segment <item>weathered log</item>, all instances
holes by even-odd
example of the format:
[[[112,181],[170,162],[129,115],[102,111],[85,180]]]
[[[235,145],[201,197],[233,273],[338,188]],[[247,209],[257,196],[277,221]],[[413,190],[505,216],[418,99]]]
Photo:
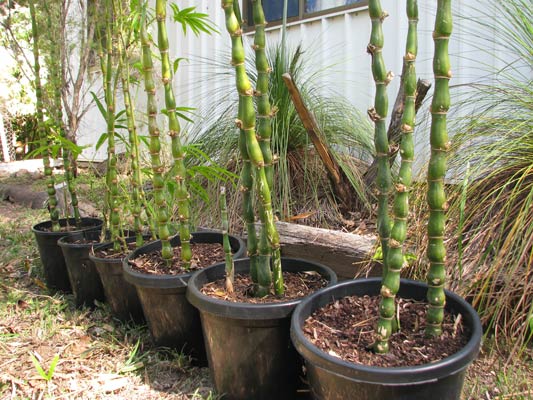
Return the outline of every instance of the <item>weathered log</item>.
[[[46,192],[36,192],[27,185],[14,185],[0,185],[0,199],[9,201],[18,204],[20,204],[33,209],[41,209],[46,207],[48,197]]]
[[[332,183],[333,190],[335,195],[340,202],[341,208],[345,211],[352,211],[357,197],[357,196],[348,178],[332,154],[326,143],[322,139],[323,136],[313,113],[307,108],[299,91],[294,81],[289,73],[284,73],[282,77],[287,87],[293,103],[305,129],[326,169],[329,177]]]
[[[282,256],[304,259],[321,263],[333,269],[341,279],[353,279],[360,269],[372,255],[375,249],[376,237],[372,235],[361,235],[333,230],[318,228],[283,222],[276,222],[280,238]],[[379,276],[380,270],[372,269],[371,275]]]

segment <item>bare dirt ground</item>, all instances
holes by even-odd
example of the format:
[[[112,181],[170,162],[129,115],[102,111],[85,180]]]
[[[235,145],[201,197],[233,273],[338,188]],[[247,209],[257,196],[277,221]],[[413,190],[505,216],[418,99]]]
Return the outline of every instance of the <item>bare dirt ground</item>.
[[[101,303],[95,310],[85,309],[77,310],[74,306],[72,296],[59,294],[52,295],[43,287],[37,251],[30,228],[35,222],[47,219],[44,210],[32,210],[6,202],[0,202],[0,399],[204,399],[213,398],[208,369],[192,367],[188,359],[175,350],[152,347],[146,326],[127,325],[111,318],[106,305]],[[50,371],[55,356],[58,364]]]
[[[147,327],[122,324],[111,317],[106,304],[98,304],[95,309],[76,309],[71,295],[50,294],[43,284],[39,257],[30,226],[47,219],[46,210],[35,210],[0,200],[0,399],[215,399],[208,369],[192,367],[188,359],[178,352],[168,349],[156,348],[151,344]],[[469,370],[462,399],[533,399],[533,353],[527,348],[520,357],[516,357],[506,364],[505,345],[498,350],[488,341],[480,357]],[[58,365],[52,368],[55,359]]]

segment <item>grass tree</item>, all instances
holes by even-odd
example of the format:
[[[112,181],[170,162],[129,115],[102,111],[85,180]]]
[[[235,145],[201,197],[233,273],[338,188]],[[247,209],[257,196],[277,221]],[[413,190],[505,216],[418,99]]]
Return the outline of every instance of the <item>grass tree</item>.
[[[35,4],[35,0],[30,0],[29,4],[31,19],[33,42],[34,70],[34,82],[36,98],[37,120],[40,140],[43,150],[42,154],[48,197],[48,205],[52,227],[52,231],[56,232],[60,230],[59,219],[59,213],[57,207],[58,202],[56,197],[55,182],[50,160],[50,145],[46,131],[44,128],[43,103],[43,90],[41,82],[41,73],[39,55],[40,57],[40,28],[38,25]]]
[[[223,0],[222,5],[225,13],[226,27],[232,42],[232,64],[235,69],[235,81],[237,90],[239,94],[239,111],[237,121],[237,125],[240,130],[240,147],[244,162],[249,159],[252,178],[254,183],[253,187],[258,200],[258,206],[261,225],[259,244],[259,255],[257,259],[257,270],[252,272],[252,277],[256,282],[256,296],[266,296],[270,291],[273,282],[276,295],[282,295],[284,291],[281,270],[279,235],[274,222],[270,189],[265,169],[265,161],[256,134],[256,115],[253,98],[254,91],[247,74],[245,64],[245,52],[243,44],[241,21],[239,17],[238,4],[232,0]],[[244,215],[254,206],[250,196],[250,201],[244,205]],[[255,230],[248,230],[249,235]],[[270,264],[272,257],[272,270]],[[249,175],[246,179],[251,180]]]

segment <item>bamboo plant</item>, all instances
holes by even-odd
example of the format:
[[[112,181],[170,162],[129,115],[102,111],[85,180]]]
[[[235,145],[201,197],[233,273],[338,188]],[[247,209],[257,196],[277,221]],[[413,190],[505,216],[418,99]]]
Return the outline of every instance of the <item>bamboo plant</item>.
[[[384,267],[381,291],[380,316],[377,326],[374,350],[378,353],[385,353],[389,351],[389,339],[396,326],[396,313],[395,298],[400,286],[400,272],[406,263],[403,248],[407,233],[408,205],[412,182],[412,164],[414,160],[414,150],[413,135],[415,120],[416,77],[415,64],[418,47],[417,38],[418,9],[417,0],[407,0],[406,12],[409,24],[404,59],[405,70],[403,78],[404,82],[405,100],[401,123],[402,138],[400,147],[401,163],[397,179],[394,185],[395,193],[392,211],[394,221],[390,232],[386,229],[390,226],[387,196],[392,189],[388,159],[388,142],[386,133],[381,124],[387,111],[385,88],[389,80],[382,61],[383,36],[381,24],[386,14],[381,8],[379,0],[370,0],[369,5],[372,28],[369,51],[372,55],[372,68],[376,85],[375,107],[368,112],[376,125],[376,150],[378,158],[378,174],[377,181],[379,205],[378,218],[378,229],[383,250]],[[445,214],[447,206],[444,190],[444,180],[446,168],[446,154],[449,147],[446,129],[446,115],[450,105],[449,81],[451,77],[448,44],[452,28],[451,7],[451,0],[438,0],[434,31],[435,51],[433,65],[435,80],[435,90],[431,107],[432,120],[430,137],[431,155],[428,170],[428,185],[427,200],[430,212],[427,228],[429,242],[427,254],[430,264],[427,280],[428,284],[427,300],[429,304],[427,315],[426,336],[439,336],[442,332],[441,326],[444,313],[445,248],[444,241]]]
[[[179,229],[181,252],[181,264],[184,269],[189,270],[192,256],[190,241],[191,236],[189,224],[190,214],[189,195],[186,182],[187,174],[184,161],[185,157],[185,152],[181,142],[180,133],[180,126],[176,112],[176,103],[172,86],[172,72],[169,54],[169,45],[166,24],[166,10],[167,4],[166,0],[156,0],[156,14],[158,33],[158,44],[161,60],[161,64],[162,82],[164,87],[165,95],[166,114],[168,119],[169,127],[169,135],[171,138],[172,155],[174,160],[174,170],[175,174],[174,178],[177,186],[175,195],[178,207],[179,221]],[[169,255],[163,252],[164,259]]]
[[[34,0],[30,0],[29,4],[31,19],[33,42],[34,70],[35,82],[34,80],[36,98],[37,118],[38,128],[41,145],[43,149],[42,157],[43,157],[44,172],[46,179],[49,212],[52,225],[52,231],[56,232],[60,231],[59,218],[59,213],[57,207],[58,203],[56,198],[55,181],[50,161],[50,145],[46,131],[44,128],[43,103],[43,91],[41,81],[40,60],[39,62],[40,48],[40,39]]]
[[[226,27],[232,42],[232,64],[235,68],[237,90],[239,94],[239,111],[236,123],[240,131],[240,143],[241,155],[246,168],[246,162],[250,163],[251,174],[243,177],[243,183],[245,194],[251,193],[251,187],[246,185],[253,181],[253,188],[257,197],[261,227],[258,254],[256,261],[256,271],[250,270],[256,287],[255,294],[260,297],[267,295],[270,291],[273,282],[275,294],[283,296],[284,290],[281,269],[279,235],[275,225],[272,207],[270,188],[265,169],[265,161],[260,145],[256,136],[256,115],[254,107],[254,91],[248,77],[244,63],[245,57],[239,8],[238,3],[231,0],[223,0],[222,5],[225,13]],[[249,235],[256,231],[249,224],[254,221],[249,212],[253,212],[252,195],[247,199],[245,195],[244,214]],[[254,6],[261,6],[260,2]],[[256,255],[251,253],[251,258]],[[272,270],[270,265],[272,258]]]
[[[107,188],[109,233],[113,242],[113,251],[120,251],[122,243],[120,231],[119,196],[119,191],[117,165],[117,160],[115,145],[115,120],[116,98],[116,79],[118,71],[114,57],[113,48],[113,42],[116,35],[116,19],[111,0],[106,0],[105,4],[106,8],[106,25],[105,46],[101,63],[104,82],[104,87],[106,110],[107,138],[107,165],[106,184]]]
[[[144,191],[142,185],[142,178],[140,164],[140,142],[137,130],[135,115],[135,105],[130,92],[130,83],[131,77],[129,60],[131,55],[130,48],[136,48],[136,42],[135,29],[138,22],[139,13],[134,10],[131,14],[123,8],[124,4],[121,2],[115,5],[117,15],[120,15],[119,24],[119,32],[118,49],[120,61],[120,73],[127,126],[130,151],[131,165],[132,207],[133,223],[136,240],[136,247],[142,246],[144,242],[143,234],[144,224],[141,216],[145,200]]]
[[[52,5],[48,4],[44,1],[43,5],[46,12],[47,27],[48,31],[50,46],[50,60],[49,65],[52,96],[49,112],[54,121],[59,133],[61,140],[61,148],[65,181],[67,186],[76,226],[81,228],[81,217],[79,207],[72,164],[72,156],[77,153],[70,151],[69,146],[73,146],[68,141],[63,120],[63,109],[61,93],[61,89],[63,72],[60,61],[61,59],[61,38],[58,36],[53,24]],[[67,218],[69,217],[69,207],[65,207]],[[62,18],[60,10],[59,17]]]
[[[391,230],[386,259],[387,270],[383,280],[382,297],[380,308],[380,317],[377,330],[378,336],[375,346],[376,351],[380,353],[388,352],[388,340],[394,328],[395,304],[395,297],[399,288],[401,268],[405,265],[403,247],[407,232],[407,221],[409,209],[409,193],[411,189],[412,177],[412,164],[414,160],[414,151],[413,134],[415,122],[415,109],[416,87],[417,83],[415,65],[417,50],[417,33],[418,13],[417,0],[407,0],[406,12],[409,23],[404,60],[405,66],[404,79],[404,107],[401,124],[402,137],[400,147],[401,163],[399,172],[394,186],[395,190],[393,209],[394,222]]]
[[[444,292],[446,251],[444,244],[444,239],[446,212],[448,205],[444,189],[444,181],[446,170],[446,157],[450,146],[449,144],[446,123],[448,110],[450,106],[449,81],[451,77],[451,69],[448,51],[449,40],[452,30],[452,23],[451,0],[438,0],[437,11],[433,36],[435,46],[433,62],[433,68],[435,83],[435,89],[430,110],[431,114],[431,130],[430,135],[431,153],[427,176],[428,184],[427,201],[430,213],[427,229],[428,239],[427,256],[430,263],[430,267],[427,278],[429,288],[427,295],[429,306],[427,317],[426,335],[431,336],[439,336],[442,332],[442,323],[444,314],[445,296]]]
[[[223,245],[225,256],[225,274],[226,272],[225,285],[226,290],[229,294],[234,292],[234,265],[231,246],[229,238],[229,226],[227,206],[226,193],[226,189],[223,185],[220,189],[220,194],[219,205],[221,216],[222,225]]]

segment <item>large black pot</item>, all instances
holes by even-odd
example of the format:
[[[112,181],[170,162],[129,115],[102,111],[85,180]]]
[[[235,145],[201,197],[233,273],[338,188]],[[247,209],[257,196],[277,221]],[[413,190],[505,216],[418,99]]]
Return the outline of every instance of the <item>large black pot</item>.
[[[95,307],[95,300],[100,301],[105,301],[105,296],[102,284],[98,272],[94,263],[89,257],[89,252],[95,245],[98,246],[101,233],[100,231],[84,231],[63,237],[57,242],[63,253],[70,283],[75,300],[76,307],[81,307],[86,306],[91,307]],[[75,243],[80,241],[85,241],[81,243]]]
[[[199,291],[205,284],[223,278],[225,274],[225,265],[223,263],[195,272],[188,282],[187,298],[200,312],[209,365],[216,390],[228,400],[248,400],[295,399],[301,362],[291,343],[289,333],[290,319],[292,312],[300,300],[295,300],[278,303],[255,304],[230,302],[217,299],[204,295]],[[319,264],[298,259],[282,258],[282,269],[289,272],[317,271],[331,283],[336,283],[336,275],[331,269]],[[249,274],[249,258],[235,261],[235,274]]]
[[[144,323],[145,320],[141,305],[135,287],[125,280],[123,274],[123,263],[124,257],[120,258],[105,258],[96,256],[95,253],[99,250],[105,250],[113,247],[113,243],[108,243],[94,248],[94,252],[90,252],[89,257],[94,263],[100,277],[104,290],[105,296],[111,308],[113,316],[124,322],[132,320],[137,323]],[[125,239],[127,243],[135,242],[136,237],[129,237]]]
[[[132,252],[124,261],[124,276],[127,281],[135,286],[155,345],[170,347],[182,350],[191,355],[201,364],[205,364],[205,349],[203,341],[200,319],[198,312],[187,300],[185,296],[188,281],[192,273],[177,275],[156,275],[142,273],[134,270],[128,262],[141,255],[161,250],[161,244],[159,240],[141,247]],[[192,233],[191,243],[222,243],[223,237],[220,232],[208,231]],[[241,239],[230,235],[230,241],[235,259],[242,258],[245,254],[246,248],[244,243]],[[172,247],[180,246],[179,236],[174,236],[170,242]]]
[[[468,343],[459,352],[434,363],[410,367],[393,367],[389,368],[368,366],[350,363],[324,353],[307,340],[302,331],[303,322],[316,310],[335,300],[348,296],[379,295],[381,286],[381,278],[371,278],[343,282],[339,284],[319,291],[302,301],[293,314],[291,326],[291,337],[296,348],[305,360],[311,393],[315,399],[342,400],[347,399],[376,400],[380,399],[395,400],[446,400],[459,399],[467,367],[478,355],[482,334],[482,327],[477,313],[466,301],[454,293],[446,291],[446,309],[455,315],[462,314],[463,322],[471,333]],[[427,285],[421,282],[402,280],[398,296],[423,301],[426,297]]]
[[[100,219],[92,218],[82,218],[82,228],[76,230],[56,232],[51,232],[52,222],[48,221],[37,224],[31,228],[35,236],[41,260],[43,267],[45,282],[49,289],[58,291],[71,292],[71,288],[63,254],[61,249],[57,243],[59,239],[65,236],[69,236],[87,230],[101,230],[102,222]],[[75,226],[75,220],[71,218],[69,219],[59,219],[60,227]]]

